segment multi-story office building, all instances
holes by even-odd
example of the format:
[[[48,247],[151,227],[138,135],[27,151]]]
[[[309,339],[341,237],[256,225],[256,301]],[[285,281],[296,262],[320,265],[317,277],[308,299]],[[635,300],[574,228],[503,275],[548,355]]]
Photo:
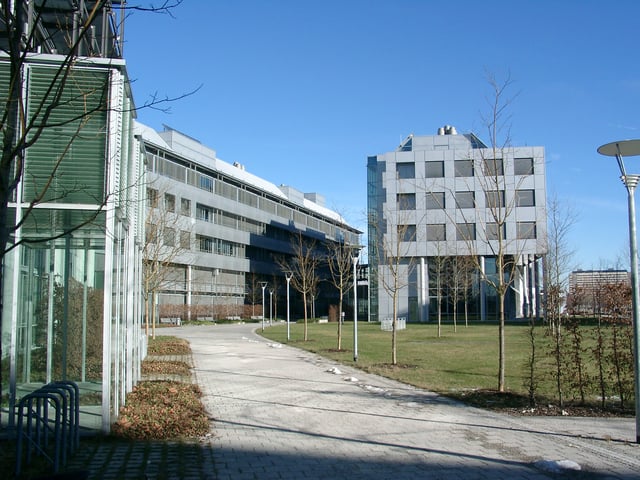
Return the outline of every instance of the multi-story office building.
[[[314,249],[317,258],[325,259],[327,243],[338,242],[358,249],[360,232],[347,224],[340,215],[324,206],[324,199],[318,194],[303,193],[290,186],[278,186],[250,173],[239,163],[230,164],[216,157],[216,152],[190,137],[168,127],[159,132],[137,123],[137,129],[146,153],[149,210],[152,226],[147,227],[147,245],[162,243],[164,247],[157,255],[147,252],[146,261],[148,265],[157,257],[164,265],[157,286],[160,319],[219,319],[262,315],[263,292],[266,318],[285,315],[286,278],[284,265],[293,257],[293,244],[301,241]],[[336,293],[329,282],[320,282],[309,311],[318,316],[327,316],[329,304],[337,304]],[[300,318],[302,308],[294,290],[290,287],[291,315]],[[154,227],[158,234],[153,239]]]
[[[569,274],[569,290],[579,288],[592,290],[603,285],[620,284],[630,284],[630,272],[625,270],[609,269],[604,270],[578,270],[574,271]]]
[[[3,425],[15,423],[16,405],[23,396],[51,381],[74,381],[80,388],[80,419],[82,426],[108,431],[128,393],[139,379],[141,359],[144,355],[145,339],[141,329],[141,272],[140,237],[143,231],[142,186],[142,156],[133,146],[132,123],[132,102],[125,62],[121,57],[120,12],[109,2],[75,2],[19,2],[3,2],[0,24],[0,92],[3,144],[15,147],[11,175],[25,168],[8,206],[7,227],[13,248],[3,257],[2,362]],[[20,104],[20,121],[9,113],[15,104]],[[11,122],[18,129],[18,137],[9,138]],[[19,143],[19,135],[26,135],[28,143]],[[12,37],[16,40],[10,49],[8,43]],[[14,36],[24,28],[19,39]]]
[[[489,148],[474,134],[457,134],[455,128],[447,126],[431,136],[409,136],[394,151],[368,157],[368,192],[370,288],[371,319],[380,320],[392,317],[394,290],[397,298],[397,315],[411,321],[426,321],[439,310],[451,312],[454,302],[477,319],[491,319],[497,316],[497,295],[486,280],[495,277],[497,252],[511,265],[516,265],[509,280],[511,284],[506,297],[506,318],[522,317],[537,312],[540,280],[539,260],[545,252],[546,225],[544,152],[542,147]],[[451,265],[462,265],[464,259],[471,264],[468,284],[455,283]],[[465,290],[464,296],[457,295],[461,287]]]

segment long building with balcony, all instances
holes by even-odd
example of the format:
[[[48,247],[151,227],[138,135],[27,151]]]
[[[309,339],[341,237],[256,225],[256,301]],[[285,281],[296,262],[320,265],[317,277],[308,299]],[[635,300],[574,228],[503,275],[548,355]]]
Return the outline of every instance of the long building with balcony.
[[[337,242],[359,249],[359,231],[349,225],[341,216],[324,205],[324,198],[316,193],[304,193],[290,186],[276,185],[247,171],[243,165],[218,159],[215,151],[189,136],[169,127],[160,132],[137,123],[137,135],[141,140],[146,155],[147,177],[147,232],[145,260],[147,267],[154,271],[154,260],[161,264],[156,277],[151,279],[149,290],[155,292],[159,321],[261,317],[284,318],[286,289],[285,267],[294,254],[293,243],[300,241],[314,250],[317,258],[325,258],[329,242]],[[320,282],[308,311],[317,316],[327,316],[329,305],[337,304],[336,293],[329,282]],[[302,316],[301,300],[291,288],[291,316]],[[318,271],[319,278],[326,278],[326,272]]]

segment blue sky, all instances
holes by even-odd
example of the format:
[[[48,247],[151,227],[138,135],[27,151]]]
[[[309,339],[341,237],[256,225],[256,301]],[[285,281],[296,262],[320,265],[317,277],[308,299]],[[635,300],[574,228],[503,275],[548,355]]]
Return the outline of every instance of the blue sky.
[[[472,131],[488,142],[482,119],[492,95],[486,72],[501,80],[511,77],[511,136],[513,145],[545,146],[548,193],[576,210],[579,216],[572,232],[576,268],[618,267],[617,259],[628,254],[627,197],[614,159],[597,154],[597,147],[610,141],[640,137],[640,65],[638,24],[640,4],[637,0],[598,1],[592,0],[459,0],[454,2],[423,0],[223,0],[213,1],[185,0],[170,16],[136,12],[126,18],[125,51],[136,103],[142,105],[154,95],[175,97],[199,88],[196,93],[171,104],[169,113],[145,108],[138,113],[138,120],[158,130],[165,124],[187,134],[216,150],[220,159],[244,164],[247,170],[276,184],[286,184],[306,192],[318,192],[326,197],[327,206],[341,212],[353,225],[365,231],[366,156],[392,151],[407,134],[432,135],[444,124],[454,125],[460,133]],[[640,156],[626,160],[628,173],[640,173]]]

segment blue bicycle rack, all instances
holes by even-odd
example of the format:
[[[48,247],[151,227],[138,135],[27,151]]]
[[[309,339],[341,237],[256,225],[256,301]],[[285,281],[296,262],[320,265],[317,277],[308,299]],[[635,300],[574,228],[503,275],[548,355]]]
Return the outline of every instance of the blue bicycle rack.
[[[54,472],[58,472],[61,465],[66,463],[69,453],[73,452],[79,445],[79,387],[72,381],[58,381],[47,384],[22,398],[18,405],[17,439],[16,452],[16,477],[20,474],[24,457],[24,462],[28,465],[32,460],[34,453],[45,458],[52,466]]]

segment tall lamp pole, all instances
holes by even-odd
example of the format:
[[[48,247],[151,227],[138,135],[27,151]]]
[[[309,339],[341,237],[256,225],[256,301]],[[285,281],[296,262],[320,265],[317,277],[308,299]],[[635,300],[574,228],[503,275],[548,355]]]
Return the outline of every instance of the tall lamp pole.
[[[598,153],[607,156],[615,156],[621,173],[621,179],[628,192],[628,215],[632,296],[632,308],[634,341],[634,354],[635,358],[634,365],[635,403],[636,435],[636,443],[640,443],[640,328],[639,324],[640,314],[640,294],[638,272],[638,257],[634,192],[640,180],[640,174],[627,174],[623,161],[623,156],[635,156],[640,155],[640,140],[623,140],[602,145],[597,149]]]
[[[286,292],[287,300],[287,341],[291,340],[290,339],[290,302],[289,298],[290,284],[291,279],[293,275],[290,271],[285,274],[286,278],[287,284],[287,294]]]
[[[358,358],[358,341],[357,334],[358,336],[357,326],[358,322],[357,313],[357,271],[358,255],[354,255],[352,258],[353,264],[353,285],[354,307],[354,362],[357,362]]]
[[[265,289],[267,285],[267,282],[262,281],[264,282],[260,282],[262,290],[262,316],[261,314],[262,320],[262,331],[264,331],[265,315],[265,311],[264,313],[265,307]]]
[[[272,326],[272,310],[273,312],[272,306],[273,294],[273,290],[271,287],[269,290],[270,297],[270,301],[269,305],[270,309],[269,314],[269,326]]]

